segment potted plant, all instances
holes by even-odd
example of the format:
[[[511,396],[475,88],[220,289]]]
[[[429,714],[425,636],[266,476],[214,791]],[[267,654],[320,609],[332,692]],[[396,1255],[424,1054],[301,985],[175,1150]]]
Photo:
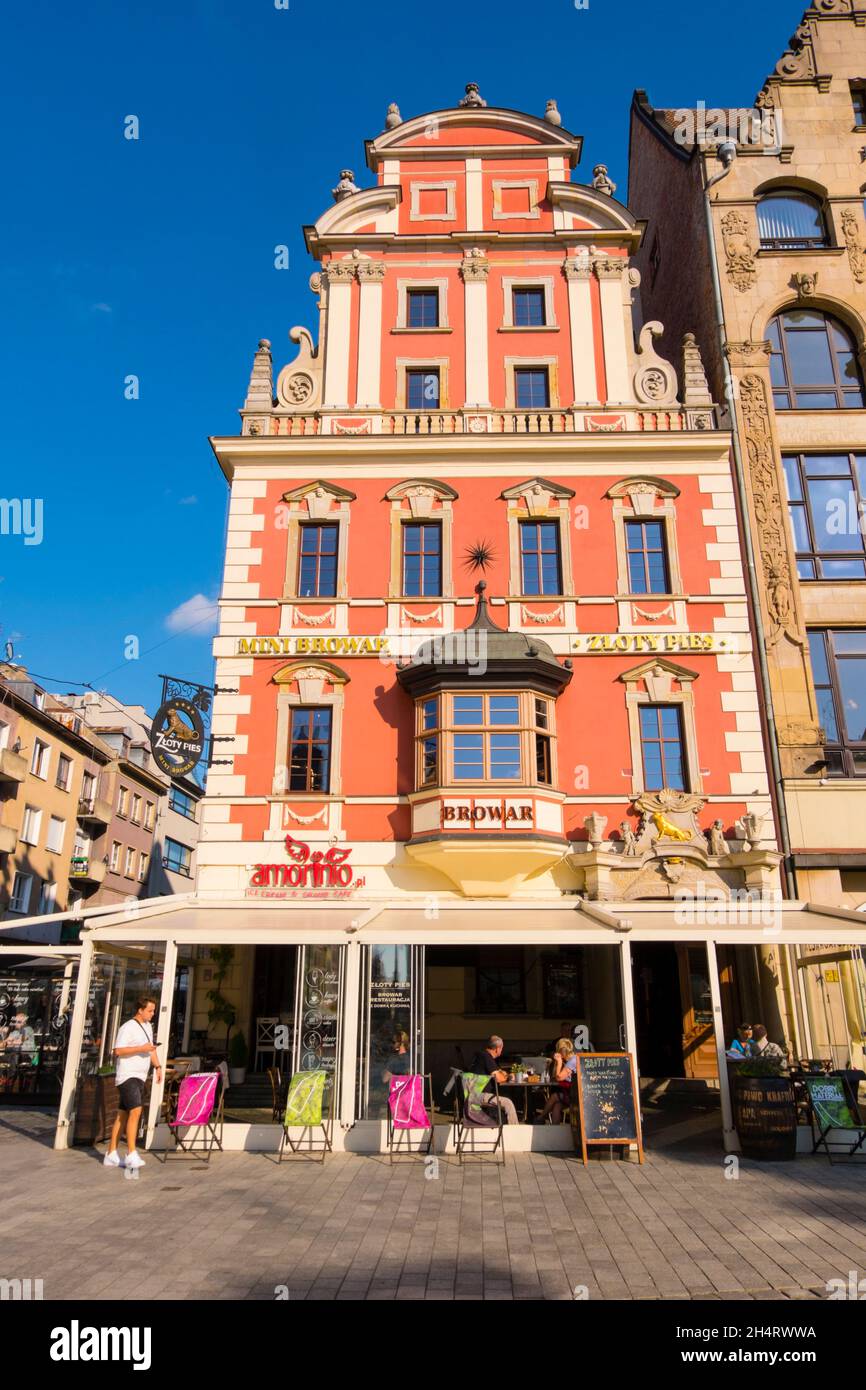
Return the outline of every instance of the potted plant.
[[[782,1058],[750,1057],[732,1072],[732,1098],[734,1122],[744,1156],[766,1161],[784,1161],[795,1158],[797,1147],[797,1115],[793,1085],[786,1072],[786,1064]]]
[[[228,1051],[229,1073],[229,1086],[241,1086],[245,1081],[248,1058],[248,1050],[246,1041],[242,1031],[237,1031],[231,1039]]]

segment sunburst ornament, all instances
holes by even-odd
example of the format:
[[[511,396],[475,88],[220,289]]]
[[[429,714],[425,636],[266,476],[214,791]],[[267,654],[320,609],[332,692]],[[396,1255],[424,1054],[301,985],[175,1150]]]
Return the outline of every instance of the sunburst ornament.
[[[481,570],[485,571],[495,563],[496,555],[492,543],[486,540],[479,540],[467,547],[464,553],[464,566],[471,571]]]

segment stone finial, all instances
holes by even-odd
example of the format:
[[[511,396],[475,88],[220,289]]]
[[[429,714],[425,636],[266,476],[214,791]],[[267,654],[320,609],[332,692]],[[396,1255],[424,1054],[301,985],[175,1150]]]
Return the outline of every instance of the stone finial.
[[[562,125],[562,119],[558,109],[556,99],[551,99],[546,102],[546,108],[544,118],[548,123],[558,127]]]
[[[340,180],[338,184],[331,192],[335,202],[339,202],[357,192],[360,191],[354,182],[354,172],[348,169],[345,169],[340,171]]]
[[[593,175],[592,186],[607,196],[612,197],[616,191],[617,186],[609,177],[607,165],[599,164],[593,168]]]
[[[245,411],[271,411],[273,404],[273,385],[271,343],[266,339],[261,339],[255,354],[248,388],[244,406]]]
[[[479,108],[487,106],[487,102],[480,95],[478,83],[466,83],[464,98],[463,96],[458,103],[459,107],[468,108]]]
[[[402,118],[397,103],[390,103],[387,109],[385,128],[389,130],[398,127],[402,122]]]
[[[682,348],[683,355],[682,362],[683,402],[685,406],[711,406],[713,402],[702,360],[700,349],[693,333],[688,333],[684,336]]]
[[[598,848],[603,841],[604,832],[607,825],[607,818],[594,812],[584,818],[584,826],[587,832],[589,842],[593,850]]]

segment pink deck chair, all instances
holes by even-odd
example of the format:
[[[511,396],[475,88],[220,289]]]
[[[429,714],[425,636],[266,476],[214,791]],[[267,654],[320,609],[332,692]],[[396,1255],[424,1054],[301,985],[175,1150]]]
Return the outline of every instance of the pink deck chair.
[[[220,1072],[194,1073],[181,1078],[175,1115],[168,1123],[174,1142],[176,1155],[179,1151],[192,1156],[203,1156],[208,1163],[214,1144],[222,1152],[222,1146],[217,1133],[217,1125],[222,1125],[222,1089],[220,1085]],[[188,1131],[182,1136],[180,1130]]]
[[[432,1100],[432,1079],[431,1075],[411,1074],[406,1076],[391,1076],[389,1086],[387,1124],[387,1137],[389,1160],[393,1164],[395,1155],[403,1151],[410,1155],[430,1153],[434,1136]],[[411,1131],[421,1131],[422,1137],[417,1148],[412,1147]],[[425,1086],[430,1100],[425,1102]],[[401,1145],[401,1140],[405,1135],[405,1145]]]

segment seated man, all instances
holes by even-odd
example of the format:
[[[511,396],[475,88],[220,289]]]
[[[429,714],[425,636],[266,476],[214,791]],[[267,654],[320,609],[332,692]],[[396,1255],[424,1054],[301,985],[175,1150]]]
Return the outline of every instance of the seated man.
[[[488,1075],[501,1084],[507,1082],[507,1073],[496,1064],[504,1049],[504,1043],[501,1037],[494,1035],[488,1039],[487,1044],[474,1055],[469,1071],[479,1075]],[[509,1098],[500,1097],[498,1103],[507,1124],[518,1124],[518,1118],[514,1104]],[[480,1097],[480,1103],[485,1106],[496,1105],[495,1093],[485,1090]]]

